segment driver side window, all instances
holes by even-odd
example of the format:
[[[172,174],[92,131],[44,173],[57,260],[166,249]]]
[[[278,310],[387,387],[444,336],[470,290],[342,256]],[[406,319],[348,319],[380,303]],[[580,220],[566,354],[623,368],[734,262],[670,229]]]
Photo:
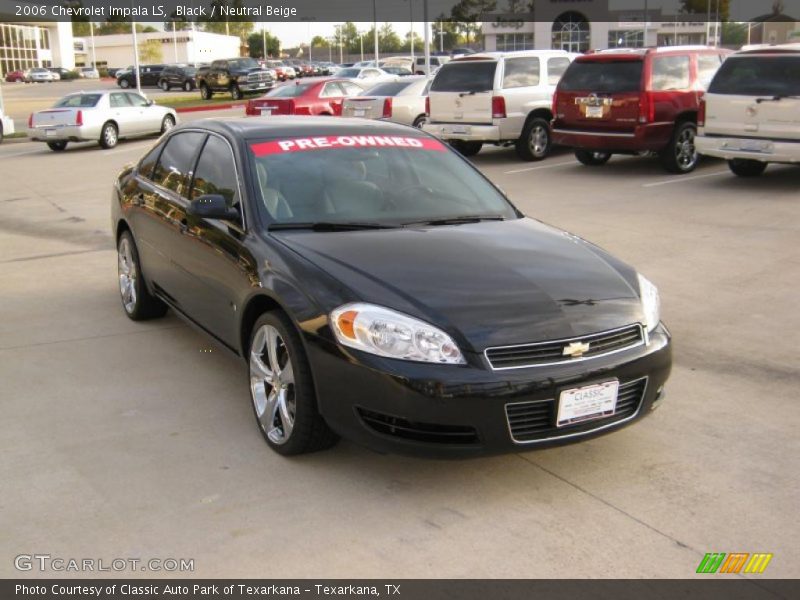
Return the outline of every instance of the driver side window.
[[[195,171],[190,198],[193,200],[207,194],[222,195],[229,205],[238,209],[241,214],[240,200],[234,158],[230,148],[224,140],[214,135],[210,135],[202,151]]]

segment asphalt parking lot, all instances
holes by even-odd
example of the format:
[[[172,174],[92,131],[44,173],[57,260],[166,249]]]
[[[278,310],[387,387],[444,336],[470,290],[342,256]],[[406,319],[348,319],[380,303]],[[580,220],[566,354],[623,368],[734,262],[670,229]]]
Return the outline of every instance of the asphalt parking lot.
[[[800,168],[772,166],[761,179],[740,180],[722,162],[706,160],[695,173],[682,177],[666,175],[654,159],[616,157],[602,169],[582,167],[563,151],[540,163],[520,163],[512,150],[485,149],[473,162],[528,214],[590,239],[631,263],[661,288],[663,318],[675,337],[675,364],[664,403],[650,418],[614,434],[570,446],[477,460],[439,461],[376,454],[344,441],[331,451],[288,459],[269,451],[253,421],[244,364],[223,353],[173,315],[144,324],[128,321],[120,305],[109,213],[112,182],[122,165],[141,156],[153,140],[126,142],[107,152],[94,145],[74,145],[59,155],[31,142],[0,146],[0,398],[4,413],[0,423],[1,536],[0,577],[27,576],[13,569],[15,555],[41,553],[68,558],[193,558],[197,577],[546,577],[691,577],[705,552],[769,552],[775,554],[765,574],[741,577],[798,577],[800,527],[795,516],[800,490],[800,429],[797,287],[800,276]]]

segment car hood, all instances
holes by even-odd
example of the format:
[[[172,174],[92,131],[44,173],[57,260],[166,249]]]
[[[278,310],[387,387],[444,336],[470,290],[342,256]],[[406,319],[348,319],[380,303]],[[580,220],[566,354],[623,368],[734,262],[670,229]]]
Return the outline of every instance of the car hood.
[[[528,218],[516,220],[447,226],[342,232],[284,231],[273,235],[347,288],[346,301],[364,301],[386,306],[417,317],[441,327],[462,344],[476,352],[492,346],[519,344],[595,333],[644,321],[634,271],[581,239]]]

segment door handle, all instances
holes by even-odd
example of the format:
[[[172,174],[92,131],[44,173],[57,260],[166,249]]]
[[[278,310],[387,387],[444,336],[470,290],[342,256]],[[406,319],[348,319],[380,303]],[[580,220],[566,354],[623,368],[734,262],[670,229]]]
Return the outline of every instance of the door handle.
[[[141,193],[136,195],[133,199],[132,204],[135,206],[140,207],[144,205],[145,201],[144,195],[145,194]]]

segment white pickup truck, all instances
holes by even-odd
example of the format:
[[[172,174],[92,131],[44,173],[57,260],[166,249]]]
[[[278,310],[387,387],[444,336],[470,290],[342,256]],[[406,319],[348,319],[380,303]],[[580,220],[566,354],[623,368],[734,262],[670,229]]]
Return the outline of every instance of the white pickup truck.
[[[440,68],[432,82],[429,94],[429,120],[422,128],[427,132],[449,141],[458,151],[467,156],[477,154],[485,142],[500,145],[515,145],[519,158],[530,161],[541,160],[549,154],[552,146],[551,136],[552,100],[558,82],[576,55],[559,50],[534,50],[514,52],[474,54],[450,61]]]
[[[701,105],[698,121],[699,126],[696,147],[700,154],[726,159],[732,172],[741,177],[754,177],[762,174],[769,163],[800,164],[800,43],[751,49],[729,56],[720,68],[712,81]]]

